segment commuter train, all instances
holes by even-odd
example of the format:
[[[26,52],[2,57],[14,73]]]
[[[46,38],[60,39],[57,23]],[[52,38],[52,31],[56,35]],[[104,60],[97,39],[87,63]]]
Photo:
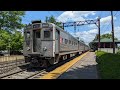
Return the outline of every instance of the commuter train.
[[[41,21],[37,20],[33,21],[32,20],[31,24],[27,25],[24,30],[24,39],[23,50],[23,54],[25,58],[25,63],[30,62],[31,65],[37,67],[48,67],[49,65],[53,65],[60,62],[62,60],[64,60],[73,56],[89,50],[89,46],[88,46],[82,42],[78,39],[74,37],[64,30],[56,25],[52,23],[42,23]]]

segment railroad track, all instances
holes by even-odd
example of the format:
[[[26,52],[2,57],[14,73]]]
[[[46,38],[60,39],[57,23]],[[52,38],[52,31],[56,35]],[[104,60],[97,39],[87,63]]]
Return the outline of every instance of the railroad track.
[[[26,70],[21,70],[7,75],[0,77],[0,79],[35,79],[39,78],[39,77],[44,75],[48,73],[48,71],[47,73],[45,69],[36,71],[37,70],[29,70],[31,71],[24,69]]]
[[[25,61],[23,60],[15,60],[17,61],[4,62],[0,62],[0,74],[2,74],[14,69],[15,68],[17,68],[19,66],[26,65]],[[28,63],[27,62],[27,64],[28,64]]]
[[[76,55],[75,57],[73,57],[69,59],[63,61],[59,63],[49,67],[50,68],[44,69],[38,69],[38,70],[26,67],[26,68],[15,71],[11,73],[9,73],[6,75],[0,76],[0,79],[37,79],[43,76],[49,72],[55,69],[55,68],[60,66],[64,64],[74,58],[77,57]]]

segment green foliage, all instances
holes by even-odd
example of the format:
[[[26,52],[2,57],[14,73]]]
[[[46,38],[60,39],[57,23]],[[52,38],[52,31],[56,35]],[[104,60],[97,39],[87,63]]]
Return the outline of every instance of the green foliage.
[[[46,17],[46,21],[52,23],[53,23],[62,28],[64,27],[62,25],[61,27],[61,22],[58,22],[56,21],[54,16],[49,16],[51,17]]]
[[[0,30],[0,50],[6,50],[7,49],[9,45],[7,44],[9,44],[10,34],[9,32],[4,30]]]
[[[120,55],[120,49],[116,54]]]
[[[120,79],[120,55],[109,53],[107,53],[102,51],[98,51],[96,52],[95,52],[97,57],[98,57],[97,61],[98,65],[98,70],[102,79]]]
[[[22,32],[17,31],[16,30],[14,34],[13,32],[13,34],[7,31],[3,30],[1,30],[0,33],[0,50],[9,50],[7,49],[16,50],[22,50],[23,44],[23,37],[21,33]]]
[[[10,43],[11,47],[10,46],[11,50],[17,50],[18,51],[23,49],[23,37],[21,33],[22,32],[16,31],[15,32],[15,33],[11,35],[11,45]]]
[[[105,34],[101,35],[101,39],[108,38],[108,39],[112,39],[112,34],[106,33],[108,34]],[[113,39],[118,40],[116,37]]]
[[[100,36],[100,39],[109,38],[107,39],[112,39],[112,34],[106,33],[108,34],[104,34]],[[98,35],[97,33],[93,41],[98,40]],[[116,37],[113,39],[118,40]]]
[[[100,36],[100,39],[109,38],[107,39],[112,39],[112,34],[106,33],[108,34],[104,34]],[[97,48],[97,46],[93,45],[95,44],[90,42],[89,45],[91,48]],[[96,35],[93,41],[99,40],[98,39],[98,34],[96,34]],[[118,40],[116,37],[113,39]]]
[[[98,40],[98,35],[97,33],[93,41]]]
[[[25,15],[25,12],[23,11],[0,11],[0,30],[6,30],[11,32],[12,31],[17,29],[21,29],[24,25],[21,23],[22,19],[21,17]]]
[[[0,50],[9,50],[7,49],[16,50],[21,50],[22,48],[23,41],[23,37],[21,33],[17,31],[17,29],[22,30],[22,28],[26,25],[22,24],[22,18],[25,14],[25,11],[0,11]]]
[[[120,49],[120,46],[118,46],[118,49]]]

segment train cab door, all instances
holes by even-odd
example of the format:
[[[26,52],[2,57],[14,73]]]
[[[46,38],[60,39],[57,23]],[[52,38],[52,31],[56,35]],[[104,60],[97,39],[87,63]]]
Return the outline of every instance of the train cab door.
[[[60,43],[59,44],[60,40],[60,34],[59,30],[56,29],[55,34],[55,53],[58,54],[59,53]]]
[[[40,39],[41,35],[41,34],[40,30],[34,30],[33,33],[33,52],[40,52],[40,46],[41,44],[40,45],[41,41],[41,37]]]

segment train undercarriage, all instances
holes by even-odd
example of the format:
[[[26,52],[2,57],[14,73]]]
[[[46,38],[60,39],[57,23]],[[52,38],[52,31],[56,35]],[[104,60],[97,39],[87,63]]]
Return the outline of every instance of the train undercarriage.
[[[78,55],[78,51],[77,53],[73,53],[64,55],[60,55],[56,54],[55,57],[43,57],[35,56],[25,57],[25,62],[27,62],[25,63],[30,62],[30,67],[39,67],[46,68],[52,65],[59,63],[59,62],[70,58],[76,55]]]

